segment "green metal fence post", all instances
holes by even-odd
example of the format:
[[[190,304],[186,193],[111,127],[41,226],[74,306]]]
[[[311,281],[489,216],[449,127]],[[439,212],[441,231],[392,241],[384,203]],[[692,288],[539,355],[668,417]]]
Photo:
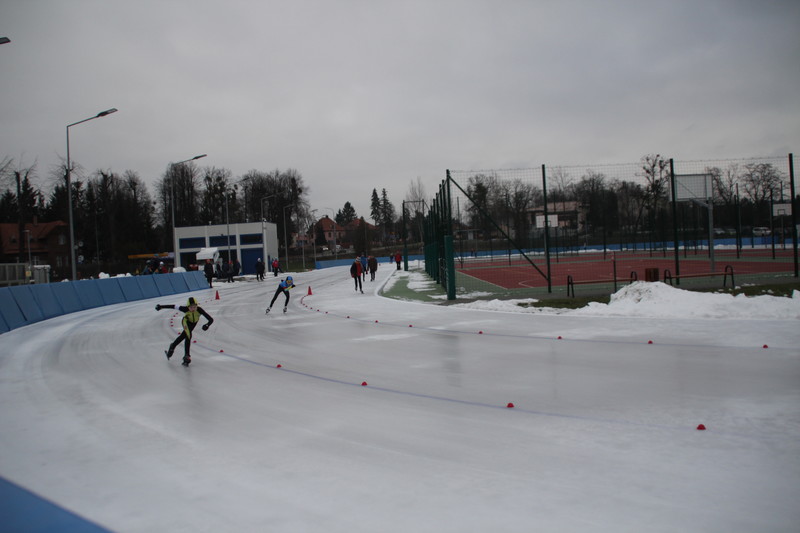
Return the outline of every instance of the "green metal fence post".
[[[455,277],[454,254],[454,247],[452,235],[446,235],[444,239],[446,272],[446,291],[448,300],[453,300],[456,298],[455,289]]]
[[[674,161],[671,157],[669,162],[670,168],[670,182],[672,201],[673,227],[673,236],[674,248],[676,284],[680,286],[680,265],[679,242],[677,215],[677,210],[676,187],[674,169]]]

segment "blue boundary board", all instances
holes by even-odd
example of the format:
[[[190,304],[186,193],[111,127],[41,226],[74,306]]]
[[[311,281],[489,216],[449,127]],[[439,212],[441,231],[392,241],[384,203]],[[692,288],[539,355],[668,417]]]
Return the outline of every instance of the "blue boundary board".
[[[112,304],[141,300],[206,289],[207,285],[202,272],[193,271],[189,272],[143,276],[83,280],[75,282],[62,282],[50,284],[24,285],[0,288],[0,334],[30,324],[65,314]]]
[[[3,531],[15,532],[46,533],[56,531],[70,533],[104,533],[108,530],[81,517],[39,496],[28,490],[0,477],[0,524]]]

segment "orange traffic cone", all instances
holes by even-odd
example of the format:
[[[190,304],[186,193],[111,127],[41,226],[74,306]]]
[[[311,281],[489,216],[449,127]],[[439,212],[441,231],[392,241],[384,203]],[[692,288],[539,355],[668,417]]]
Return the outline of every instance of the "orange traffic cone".
[[[218,291],[217,289],[215,299],[218,300],[220,299],[220,296]]]
[[[312,295],[312,291],[310,286],[308,287],[308,291],[307,295]]]

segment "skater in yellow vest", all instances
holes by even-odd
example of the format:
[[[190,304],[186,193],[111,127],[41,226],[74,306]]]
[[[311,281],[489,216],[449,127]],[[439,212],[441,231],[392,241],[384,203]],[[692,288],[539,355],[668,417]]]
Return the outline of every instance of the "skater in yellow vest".
[[[192,332],[197,325],[201,315],[207,319],[207,323],[201,327],[205,332],[215,320],[204,310],[200,307],[194,297],[188,297],[187,306],[179,306],[178,310],[185,313],[182,322],[183,329],[180,335],[170,344],[169,348],[165,353],[168,360],[172,357],[175,349],[182,341],[185,342],[183,362],[183,366],[187,366],[191,363],[190,350]],[[163,305],[157,304],[155,310],[168,309],[175,309],[175,305]]]

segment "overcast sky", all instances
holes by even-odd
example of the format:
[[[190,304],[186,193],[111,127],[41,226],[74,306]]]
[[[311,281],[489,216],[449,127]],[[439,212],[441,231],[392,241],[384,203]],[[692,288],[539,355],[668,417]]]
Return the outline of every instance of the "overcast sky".
[[[71,158],[89,170],[136,171],[150,188],[170,163],[207,152],[200,164],[228,168],[236,178],[250,170],[296,169],[303,175],[312,208],[339,210],[347,200],[368,219],[371,190],[385,188],[398,210],[411,182],[421,178],[431,197],[448,169],[536,168],[542,165],[635,162],[650,152],[685,160],[785,155],[800,148],[800,1],[673,1],[417,1],[341,0],[337,1],[81,0],[0,0],[0,34],[12,40],[0,47],[0,157],[12,157],[19,168],[37,163],[38,185],[49,190],[52,170],[66,154],[66,126],[114,106],[119,113],[70,128]]]

